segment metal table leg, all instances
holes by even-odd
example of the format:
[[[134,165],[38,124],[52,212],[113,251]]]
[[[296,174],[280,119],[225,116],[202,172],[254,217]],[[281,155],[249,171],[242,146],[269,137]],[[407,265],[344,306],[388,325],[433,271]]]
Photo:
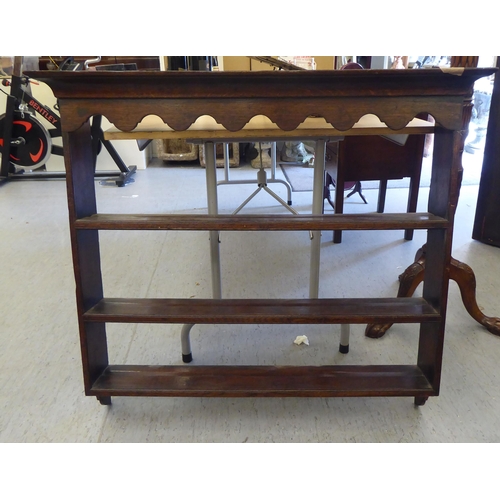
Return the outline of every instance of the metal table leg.
[[[326,143],[324,139],[316,140],[313,192],[312,215],[321,215],[323,211],[323,204],[324,200],[323,196],[325,163]],[[311,242],[310,271],[310,283],[309,294],[310,298],[319,298],[320,258],[321,236],[321,231],[312,231]],[[339,349],[340,353],[347,353],[349,349],[350,324],[343,324],[341,327],[341,335]]]
[[[312,215],[321,215],[322,211],[323,199],[324,170],[325,164],[326,142],[324,139],[316,140],[313,187]],[[321,231],[315,230],[311,232],[310,278],[310,283],[309,294],[310,298],[318,298],[319,294],[320,257]]]
[[[211,142],[204,143],[206,163],[206,179],[207,193],[208,215],[218,215],[217,185],[216,166],[215,143]],[[222,298],[220,257],[219,240],[219,231],[209,231],[211,263],[213,298],[218,299]]]
[[[206,177],[207,195],[208,215],[217,215],[218,211],[217,189],[216,166],[215,144],[207,141],[204,145],[204,151],[206,162]],[[219,235],[219,231],[209,231],[211,268],[212,282],[212,295],[214,299],[218,299],[222,298],[221,270],[220,260]],[[192,355],[189,336],[191,330],[194,324],[185,324],[182,328],[181,336],[182,356],[183,361],[187,363],[192,361]]]

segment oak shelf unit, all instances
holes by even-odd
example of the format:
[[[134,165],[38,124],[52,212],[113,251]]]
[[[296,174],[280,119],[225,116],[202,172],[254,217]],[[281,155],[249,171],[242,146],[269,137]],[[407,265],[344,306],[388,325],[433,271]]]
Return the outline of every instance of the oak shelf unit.
[[[70,223],[85,393],[109,405],[113,396],[252,397],[310,397],[413,396],[417,405],[439,394],[448,287],[448,270],[451,254],[454,208],[462,141],[462,113],[475,80],[493,73],[493,68],[455,70],[395,70],[271,72],[60,72],[50,71],[28,72],[28,76],[49,84],[58,99],[63,127]],[[171,214],[99,214],[97,210],[89,120],[94,115],[104,115],[116,128],[116,134],[134,137],[134,131],[145,115],[158,115],[173,132],[189,138],[189,127],[201,116],[209,115],[226,129],[211,141],[245,139],[245,124],[257,114],[270,118],[280,130],[271,134],[289,140],[302,136],[327,138],[344,134],[353,135],[381,134],[379,129],[356,129],[356,123],[365,115],[376,114],[384,124],[385,133],[428,133],[427,127],[412,132],[404,127],[420,113],[430,113],[436,121],[432,176],[427,213],[350,215],[228,216],[211,213],[207,215]],[[422,298],[277,299],[177,299],[117,298],[104,296],[100,263],[99,232],[103,230],[258,231],[393,230],[418,229],[427,231],[427,262]],[[221,324],[225,323],[344,324],[375,322],[420,323],[417,359],[415,365],[321,366],[187,366],[111,365],[107,357],[106,323],[170,323]],[[298,126],[311,116],[324,118],[331,128],[308,132]],[[155,130],[151,138],[162,138],[162,131]],[[203,138],[203,131],[196,130],[196,138]],[[141,130],[141,138],[148,137],[147,131]]]

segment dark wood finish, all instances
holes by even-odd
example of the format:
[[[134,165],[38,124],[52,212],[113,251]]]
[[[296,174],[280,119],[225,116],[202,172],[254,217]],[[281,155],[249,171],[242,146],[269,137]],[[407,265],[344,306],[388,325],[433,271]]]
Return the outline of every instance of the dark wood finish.
[[[27,72],[28,76],[44,81],[52,88],[60,103],[61,114],[65,116],[62,128],[68,131],[76,130],[93,115],[104,114],[119,130],[132,131],[143,117],[150,114],[159,116],[175,130],[185,130],[200,116],[208,114],[230,131],[240,130],[254,115],[265,114],[284,131],[295,130],[308,116],[320,116],[340,131],[349,130],[365,114],[375,114],[391,129],[399,131],[405,127],[409,120],[424,112],[431,114],[436,120],[437,125],[452,130],[460,130],[465,88],[469,89],[477,78],[491,74],[488,69],[470,69],[460,77],[437,70],[364,70],[271,72],[158,72],[138,71],[125,74],[121,72],[79,72],[77,76],[72,72],[57,72],[53,71]],[[408,89],[413,89],[414,95],[408,98]]]
[[[451,258],[449,269],[449,278],[458,284],[463,303],[471,317],[486,328],[489,332],[500,337],[500,318],[486,316],[477,304],[476,295],[476,281],[474,273],[471,267],[466,264],[455,259]],[[424,279],[424,275],[426,259],[426,246],[424,245],[417,253],[413,264],[408,267],[399,277],[400,282],[397,297],[412,297],[416,289]],[[374,324],[368,324],[365,331],[366,336],[373,338],[381,338],[387,331],[391,327],[393,323],[376,323]]]
[[[461,76],[437,70],[406,71],[401,70],[262,72],[249,73],[229,72],[34,72],[29,75],[50,85],[59,101],[63,124],[70,221],[83,366],[86,394],[96,396],[102,404],[109,404],[113,396],[414,396],[416,404],[423,404],[428,397],[439,393],[453,218],[453,191],[460,165],[458,155],[463,107],[475,79],[493,73],[494,69],[468,69]],[[400,130],[417,115],[424,112],[432,114],[438,124],[429,208],[425,214],[379,214],[380,221],[371,216],[290,217],[289,221],[271,216],[266,224],[261,218],[235,217],[187,218],[142,214],[125,216],[97,214],[91,160],[91,147],[88,120],[92,115],[105,115],[119,130],[130,131],[148,114],[158,115],[175,130],[184,130],[201,115],[209,114],[230,131],[238,131],[256,114],[266,115],[284,131],[292,131],[309,115],[321,116],[339,130],[349,130],[364,114],[375,113],[393,130]],[[422,299],[352,299],[289,301],[282,299],[271,301],[240,300],[118,299],[103,297],[98,235],[100,229],[200,229],[206,221],[209,227],[228,230],[287,230],[329,227],[336,229],[428,228],[428,267],[425,272]],[[196,321],[202,323],[234,322],[257,323],[323,322],[346,323],[364,322],[376,317],[383,321],[420,322],[419,347],[416,365],[403,366],[267,367],[190,367],[108,366],[104,323],[109,321],[168,322]]]
[[[498,140],[500,132],[500,79],[495,78],[491,102],[482,169],[477,202],[472,238],[487,244],[500,247],[500,141]],[[500,64],[500,59],[497,58],[498,64]]]
[[[103,298],[103,292],[100,261],[99,236],[97,230],[85,231],[77,231],[74,225],[74,221],[79,218],[88,216],[96,212],[96,206],[94,176],[94,158],[92,150],[92,140],[90,130],[90,123],[86,122],[77,132],[63,134],[65,163],[74,168],[67,168],[66,180],[69,212],[71,242],[73,250],[73,261],[77,292],[76,296],[79,326],[81,333],[80,338],[82,361],[84,368],[84,389],[88,391],[102,371],[108,364],[106,332],[104,324],[97,324],[85,325],[82,318],[84,312]]]
[[[380,365],[356,366],[312,366],[302,367],[280,366],[194,366],[190,367],[178,366],[169,367],[161,366],[116,366],[110,365],[90,390],[90,395],[102,396],[165,396],[198,397],[319,397],[414,396],[420,398],[437,395],[418,366],[404,365],[384,366]]]
[[[446,228],[448,224],[447,219],[438,217],[428,213],[408,214],[384,214],[380,216],[375,214],[368,214],[358,215],[344,214],[336,216],[328,215],[321,216],[309,215],[297,215],[292,219],[287,215],[240,215],[236,216],[228,215],[213,216],[201,214],[162,215],[158,214],[96,214],[75,221],[75,228],[80,229],[117,230],[184,230],[253,231],[269,230],[278,231],[325,229],[388,230],[393,230],[406,228],[421,229]]]
[[[388,318],[401,323],[412,323],[440,321],[440,313],[421,298],[312,299],[219,299],[215,302],[211,299],[161,299],[105,298],[84,313],[83,320],[87,322],[150,323],[177,323],[200,324],[208,323],[225,324],[330,324],[354,323],[363,324],[374,320],[382,321]]]

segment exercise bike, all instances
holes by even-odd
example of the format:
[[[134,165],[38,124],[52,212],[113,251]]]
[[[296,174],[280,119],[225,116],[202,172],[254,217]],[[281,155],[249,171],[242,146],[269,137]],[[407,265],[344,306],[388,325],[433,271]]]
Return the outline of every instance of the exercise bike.
[[[59,115],[49,107],[39,102],[31,93],[31,81],[22,74],[22,56],[15,56],[11,78],[2,78],[2,85],[10,88],[10,94],[4,91],[7,96],[6,113],[0,116],[0,151],[2,155],[0,170],[0,182],[12,179],[30,179],[65,178],[65,172],[53,172],[45,170],[45,166],[51,155],[63,156],[63,147],[53,144],[52,139],[61,137],[62,133]],[[91,129],[93,148],[94,173],[96,177],[117,177],[115,184],[122,188],[136,171],[136,166],[126,166],[112,144],[104,138],[104,134],[101,126],[102,116],[94,116],[91,123]],[[101,150],[103,145],[118,167],[119,171],[96,171],[97,156]],[[64,70],[76,71],[88,69],[88,64],[98,62],[100,58],[87,61],[83,64],[74,64],[71,57],[59,69]],[[37,115],[43,117],[52,127],[47,128],[37,119]],[[139,149],[144,149],[145,145],[138,143]]]

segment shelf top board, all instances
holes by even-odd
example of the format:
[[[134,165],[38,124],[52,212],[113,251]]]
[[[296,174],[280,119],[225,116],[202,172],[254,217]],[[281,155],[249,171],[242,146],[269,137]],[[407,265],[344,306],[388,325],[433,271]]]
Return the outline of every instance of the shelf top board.
[[[340,131],[350,130],[364,115],[374,114],[390,129],[400,131],[420,113],[430,113],[438,125],[451,130],[459,130],[462,122],[462,109],[465,101],[470,98],[474,81],[494,73],[497,68],[452,68],[447,70],[437,69],[411,70],[363,70],[222,72],[170,71],[124,71],[94,72],[34,71],[25,73],[28,77],[41,81],[50,86],[59,101],[63,130],[73,132],[93,115],[104,115],[120,131],[132,131],[146,116],[155,115],[175,131],[185,131],[202,116],[208,115],[230,132],[243,129],[253,117],[262,115],[268,118],[280,129],[286,131],[296,130],[309,117],[322,118],[334,128]]]

